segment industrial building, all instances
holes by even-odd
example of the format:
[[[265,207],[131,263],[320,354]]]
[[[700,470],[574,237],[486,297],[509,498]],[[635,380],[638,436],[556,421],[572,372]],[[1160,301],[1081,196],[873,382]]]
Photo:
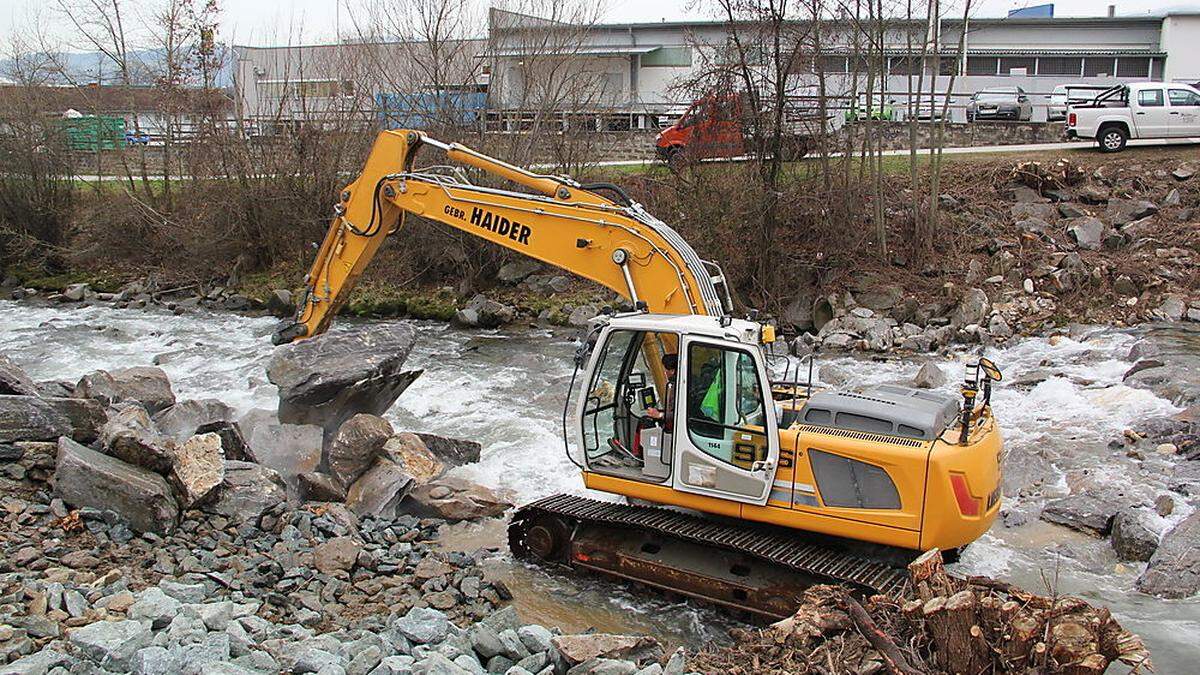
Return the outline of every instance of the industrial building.
[[[470,42],[445,83],[423,82],[420,68],[396,82],[370,76],[361,64],[384,57],[394,68],[421,46],[351,43],[317,47],[236,48],[235,81],[239,111],[247,119],[281,118],[314,119],[327,110],[349,108],[362,111],[363,117],[380,119],[379,104],[391,97],[446,91],[449,85],[480,95],[470,105],[486,106],[486,117],[506,129],[517,129],[531,112],[553,110],[564,115],[588,113],[608,119],[607,128],[650,128],[678,113],[696,94],[686,86],[704,66],[707,50],[726,43],[728,32],[725,23],[708,21],[602,24],[581,29],[492,8],[489,14],[487,39]],[[1047,97],[1058,84],[1106,84],[1150,80],[1200,82],[1200,13],[1171,12],[1160,16],[1103,16],[1091,18],[1021,17],[962,19],[945,18],[932,28],[926,21],[898,22],[890,32],[876,90],[902,108],[919,80],[923,91],[944,97],[951,85],[953,119],[963,121],[965,96],[991,86],[1019,86],[1034,100],[1034,120],[1045,119]],[[827,82],[826,94],[851,91],[857,70],[845,29],[830,21],[821,53],[795,72],[790,88],[800,93],[812,89],[819,71]],[[566,97],[562,87],[538,87],[533,84],[548,72],[589,85]],[[926,43],[925,58],[914,58],[913,36]]]

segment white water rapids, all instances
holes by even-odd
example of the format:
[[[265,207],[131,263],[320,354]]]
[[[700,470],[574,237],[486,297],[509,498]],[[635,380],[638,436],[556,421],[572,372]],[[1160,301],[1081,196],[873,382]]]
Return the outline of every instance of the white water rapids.
[[[964,574],[989,574],[1044,593],[1047,585],[1111,607],[1124,623],[1147,640],[1160,673],[1187,672],[1194,666],[1195,636],[1200,634],[1200,600],[1163,601],[1132,590],[1142,565],[1117,561],[1107,540],[1095,539],[1036,520],[1036,505],[1046,498],[1067,493],[1065,472],[1085,470],[1099,480],[1135,486],[1139,477],[1111,470],[1107,443],[1141,419],[1178,412],[1170,402],[1121,383],[1135,335],[1109,330],[1084,330],[1077,339],[1023,339],[1008,347],[987,351],[1012,382],[1039,372],[1047,378],[1031,387],[998,385],[993,400],[1010,455],[1024,464],[1042,458],[1045,466],[1006,466],[1006,471],[1043,470],[1045,479],[1034,497],[1006,496],[1006,509],[1029,508],[1034,513],[1027,524],[1007,529],[999,520],[988,535],[968,548],[955,570]],[[440,324],[419,322],[419,342],[407,365],[426,370],[387,415],[395,427],[476,440],[483,444],[483,461],[457,471],[483,484],[511,490],[522,502],[557,492],[584,492],[578,473],[564,455],[561,434],[562,405],[572,370],[571,334],[536,330],[513,332],[465,332]],[[264,374],[275,320],[222,313],[199,313],[176,316],[164,311],[21,304],[0,300],[0,349],[36,379],[72,381],[92,370],[159,363],[169,376],[179,399],[215,397],[244,412],[254,407],[275,408],[277,393]],[[909,381],[919,365],[914,361],[825,357],[820,363],[833,363],[847,372],[853,386]],[[964,359],[940,363],[949,376],[948,391],[957,386]],[[637,611],[637,602],[623,595],[609,599],[615,612]],[[696,615],[679,611],[682,631],[695,630]],[[1180,500],[1173,521],[1190,511]]]

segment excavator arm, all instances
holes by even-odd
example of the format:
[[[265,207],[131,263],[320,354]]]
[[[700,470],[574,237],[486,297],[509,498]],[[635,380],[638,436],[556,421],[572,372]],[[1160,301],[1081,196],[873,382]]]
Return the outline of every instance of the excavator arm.
[[[380,132],[360,176],[343,190],[328,231],[305,282],[294,323],[280,329],[273,338],[277,345],[324,332],[383,243],[390,236],[401,235],[408,213],[439,222],[606,286],[636,305],[654,313],[724,315],[732,309],[723,276],[717,264],[702,260],[678,234],[626,197],[615,185],[581,185],[567,178],[532,173],[457,144],[442,143],[413,130]],[[471,184],[461,167],[443,166],[414,170],[414,157],[426,145],[442,151],[451,162],[472,167],[525,188],[528,193]]]

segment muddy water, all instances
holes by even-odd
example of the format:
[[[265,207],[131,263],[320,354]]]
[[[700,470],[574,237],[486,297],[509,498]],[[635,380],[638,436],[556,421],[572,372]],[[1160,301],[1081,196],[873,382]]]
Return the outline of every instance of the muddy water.
[[[1200,634],[1200,600],[1162,601],[1132,590],[1142,565],[1117,562],[1108,543],[1036,520],[1041,501],[1068,492],[1068,475],[1125,487],[1141,498],[1139,478],[1114,459],[1106,444],[1139,419],[1178,411],[1170,402],[1120,383],[1136,335],[1103,329],[1080,330],[1074,339],[1026,339],[1003,349],[988,350],[1012,383],[999,386],[993,402],[1006,436],[1006,470],[1015,485],[1037,484],[1006,495],[1006,509],[1032,511],[1028,523],[1007,529],[1001,524],[966,551],[957,571],[993,575],[1039,591],[1051,587],[1109,605],[1126,624],[1146,638],[1161,673],[1194,672],[1195,636]],[[558,492],[585,492],[577,473],[564,454],[561,437],[563,395],[571,375],[571,334],[545,331],[464,332],[439,324],[418,324],[421,340],[410,362],[426,371],[387,415],[396,427],[475,439],[485,446],[481,463],[457,470],[467,477],[512,492],[520,502]],[[243,410],[274,406],[276,393],[263,374],[274,320],[223,314],[170,315],[164,312],[21,305],[0,301],[0,349],[39,379],[75,379],[88,370],[159,362],[168,373],[180,398],[212,396]],[[696,646],[719,638],[733,621],[723,615],[594,580],[569,579],[515,566],[500,557],[493,569],[512,585],[518,606],[528,618],[572,629],[651,631],[670,642]],[[873,361],[839,357],[824,360],[846,370],[855,386],[908,381],[918,367],[910,360]],[[460,528],[447,532],[447,545],[467,550],[490,547],[504,551],[502,527]],[[941,363],[951,376],[947,392],[961,375],[965,355]],[[1200,351],[1193,334],[1180,333],[1179,348]],[[1179,520],[1191,509],[1181,504],[1170,520]]]

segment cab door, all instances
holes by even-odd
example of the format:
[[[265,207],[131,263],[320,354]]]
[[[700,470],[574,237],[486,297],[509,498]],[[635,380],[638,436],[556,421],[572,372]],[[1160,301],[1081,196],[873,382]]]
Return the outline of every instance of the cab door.
[[[1170,116],[1167,108],[1163,89],[1159,88],[1139,90],[1136,94],[1136,100],[1131,102],[1131,107],[1134,113],[1134,122],[1138,137],[1147,138],[1161,138],[1170,136]]]
[[[769,495],[779,457],[779,435],[763,357],[756,347],[735,342],[696,337],[684,339],[680,363],[680,390],[676,395],[674,434],[673,486],[676,490],[763,506]]]
[[[1170,137],[1191,137],[1200,136],[1200,94],[1187,89],[1173,87],[1168,90],[1168,98],[1170,109]]]

